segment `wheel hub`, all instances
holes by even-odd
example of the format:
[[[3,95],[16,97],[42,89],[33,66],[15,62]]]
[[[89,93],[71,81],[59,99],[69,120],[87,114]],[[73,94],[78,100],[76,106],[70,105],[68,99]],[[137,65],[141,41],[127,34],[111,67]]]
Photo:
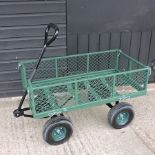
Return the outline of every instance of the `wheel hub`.
[[[52,132],[52,137],[55,141],[59,141],[64,139],[66,136],[67,131],[65,127],[56,127]]]
[[[128,122],[129,118],[129,113],[127,112],[123,112],[119,113],[116,119],[116,122],[120,125],[124,125]]]

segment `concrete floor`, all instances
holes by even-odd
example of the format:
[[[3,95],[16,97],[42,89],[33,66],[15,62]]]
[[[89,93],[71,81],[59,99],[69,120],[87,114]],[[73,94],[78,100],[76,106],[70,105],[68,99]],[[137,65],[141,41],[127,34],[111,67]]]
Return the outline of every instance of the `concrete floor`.
[[[119,130],[113,129],[108,123],[107,119],[108,107],[104,106],[94,107],[79,111],[75,111],[67,114],[71,117],[74,127],[74,131],[73,135],[70,140],[66,143],[62,145],[56,146],[51,146],[45,143],[42,138],[42,128],[46,120],[47,119],[38,120],[27,118],[22,117],[17,119],[13,117],[12,112],[17,106],[19,101],[19,98],[0,99],[0,155],[105,155],[118,155],[150,155],[155,154],[155,92],[152,88],[146,96],[141,97],[134,99],[126,101],[132,103],[135,109],[135,118],[131,125],[123,129]]]

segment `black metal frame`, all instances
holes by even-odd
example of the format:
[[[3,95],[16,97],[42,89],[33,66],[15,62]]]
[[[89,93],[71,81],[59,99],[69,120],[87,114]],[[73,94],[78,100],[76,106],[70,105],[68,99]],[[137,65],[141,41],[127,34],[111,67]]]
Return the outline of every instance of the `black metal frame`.
[[[39,57],[38,58],[36,65],[33,70],[29,79],[31,81],[32,81],[35,74],[40,64],[41,60],[42,59],[47,47],[53,42],[55,41],[58,35],[59,31],[59,29],[57,25],[52,23],[51,23],[49,24],[48,24],[46,29],[45,32],[44,44],[41,52]],[[22,106],[27,95],[27,91],[26,89],[22,97],[18,107],[17,109],[13,111],[14,116],[17,117],[23,116],[26,117],[33,117],[32,115],[24,114],[25,111],[30,110],[29,106],[28,108],[23,108],[22,110]],[[55,31],[55,32],[51,39],[47,38],[49,37],[49,32],[52,27]]]
[[[111,103],[108,103],[106,104],[110,109],[114,107]],[[116,100],[115,105],[119,104],[119,101],[117,101]]]

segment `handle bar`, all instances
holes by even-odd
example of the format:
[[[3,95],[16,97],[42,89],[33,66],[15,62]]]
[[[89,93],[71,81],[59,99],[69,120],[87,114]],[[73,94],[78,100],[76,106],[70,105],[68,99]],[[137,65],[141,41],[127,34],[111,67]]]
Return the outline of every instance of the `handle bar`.
[[[57,25],[52,23],[49,23],[45,31],[44,45],[48,46],[57,38],[59,31],[59,29]],[[52,27],[55,31],[55,32],[51,39],[49,39],[49,32]]]
[[[56,27],[58,26],[52,23],[48,24],[46,29],[45,32],[44,45],[39,57],[38,58],[37,63],[36,61],[36,65],[33,70],[30,76],[29,80],[32,81],[35,74],[40,64],[41,60],[42,59],[47,47],[56,39],[58,35],[59,29],[60,28]],[[27,91],[26,89],[20,101],[18,108],[16,110],[15,109],[13,113],[15,117],[25,116],[26,117],[31,117],[33,116],[29,115],[24,114],[24,111],[28,110],[29,108],[22,109],[22,106],[26,96],[28,92]],[[49,39],[49,32],[52,27],[55,31],[55,32],[51,39]]]

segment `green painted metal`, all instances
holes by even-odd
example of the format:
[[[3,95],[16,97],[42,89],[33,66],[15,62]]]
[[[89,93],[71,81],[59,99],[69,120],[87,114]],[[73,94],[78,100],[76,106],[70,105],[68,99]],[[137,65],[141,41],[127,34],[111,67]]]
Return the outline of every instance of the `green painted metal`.
[[[129,113],[127,112],[122,112],[118,114],[116,118],[116,123],[119,125],[125,125],[129,120]]]
[[[52,131],[51,135],[53,140],[56,142],[63,140],[66,136],[67,132],[67,129],[66,128],[62,126],[63,127],[59,126],[61,127],[55,127]]]
[[[37,60],[32,60],[24,61],[19,64],[21,67],[22,80],[24,88],[28,90],[30,99],[30,105],[34,118],[41,118],[54,115],[55,114],[62,113],[70,111],[103,104],[135,97],[141,96],[146,94],[147,88],[148,78],[150,74],[150,68],[144,65],[125,54],[121,50],[115,49],[117,50],[113,50],[102,52],[98,52],[82,54],[60,57],[55,57],[43,59],[37,71],[33,81],[27,80]]]

